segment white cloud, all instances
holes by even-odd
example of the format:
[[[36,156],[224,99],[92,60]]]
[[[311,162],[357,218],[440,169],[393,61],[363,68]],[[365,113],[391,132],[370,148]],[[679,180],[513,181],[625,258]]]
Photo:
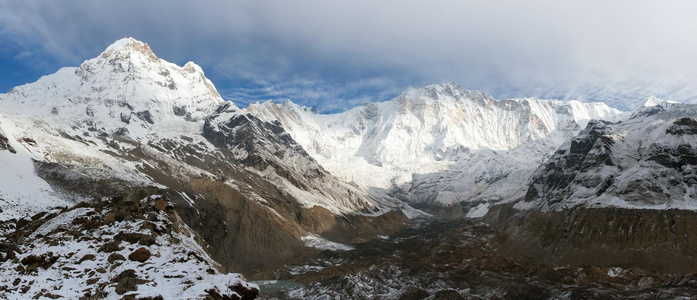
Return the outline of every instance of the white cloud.
[[[341,108],[329,97],[336,97],[350,106],[366,99],[383,100],[409,85],[453,81],[467,88],[484,90],[501,97],[525,96],[562,97],[612,101],[623,108],[638,105],[649,93],[680,100],[693,99],[697,90],[691,83],[697,72],[692,66],[697,65],[697,2],[679,1],[456,1],[256,1],[252,2],[92,1],[0,1],[0,37],[29,49],[36,48],[64,64],[76,64],[97,54],[112,41],[123,36],[133,36],[148,42],[159,56],[177,63],[194,60],[201,64],[220,89],[255,100],[266,90],[268,97],[303,97],[292,100],[318,105],[327,110]],[[242,83],[256,86],[233,86]]]

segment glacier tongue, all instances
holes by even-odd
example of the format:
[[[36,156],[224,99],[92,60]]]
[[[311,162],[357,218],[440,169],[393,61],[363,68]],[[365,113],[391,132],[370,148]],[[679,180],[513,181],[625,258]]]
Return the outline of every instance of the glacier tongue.
[[[498,100],[482,92],[466,90],[452,83],[409,89],[391,101],[366,104],[342,113],[326,115],[314,113],[311,109],[287,101],[280,105],[270,102],[252,104],[243,110],[268,121],[277,120],[315,159],[336,176],[364,187],[390,190],[394,195],[411,202],[425,202],[443,206],[479,200],[504,200],[520,195],[525,181],[547,154],[578,132],[592,119],[615,121],[625,118],[627,114],[600,103],[583,103],[576,101],[539,100],[534,98]]]

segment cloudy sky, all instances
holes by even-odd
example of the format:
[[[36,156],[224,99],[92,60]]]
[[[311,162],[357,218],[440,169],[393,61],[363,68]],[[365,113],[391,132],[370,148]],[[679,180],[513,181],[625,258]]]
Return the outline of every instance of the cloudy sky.
[[[603,101],[622,109],[634,108],[650,95],[682,101],[697,101],[697,1],[305,1],[133,1],[22,1],[0,0],[0,93],[17,85],[33,81],[64,66],[78,66],[82,61],[96,56],[115,40],[130,36],[148,43],[159,57],[181,65],[190,60],[200,65],[225,98],[241,106],[260,100],[289,98],[304,105],[315,105],[322,112],[336,112],[370,101],[386,101],[408,87],[445,82],[454,82],[466,88],[486,91],[499,98],[534,97]]]

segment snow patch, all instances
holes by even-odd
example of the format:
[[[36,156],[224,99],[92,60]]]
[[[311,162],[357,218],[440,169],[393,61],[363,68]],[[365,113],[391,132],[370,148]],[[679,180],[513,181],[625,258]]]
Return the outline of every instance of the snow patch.
[[[488,213],[490,205],[490,203],[483,203],[469,210],[465,217],[472,218],[479,218],[484,216]]]
[[[347,251],[354,250],[354,248],[350,246],[343,244],[330,241],[319,236],[312,234],[308,235],[300,238],[304,242],[305,246],[322,250],[339,251]]]

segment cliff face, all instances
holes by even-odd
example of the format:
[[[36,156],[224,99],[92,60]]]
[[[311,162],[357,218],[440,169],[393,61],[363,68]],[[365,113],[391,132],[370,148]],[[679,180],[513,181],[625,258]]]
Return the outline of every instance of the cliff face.
[[[560,147],[532,176],[524,201],[519,202],[516,206],[521,209],[557,210],[581,205],[589,207],[615,206],[628,208],[667,209],[672,208],[691,209],[695,207],[697,196],[694,186],[697,176],[695,165],[697,161],[697,136],[695,132],[695,115],[697,108],[693,105],[674,104],[640,108],[628,120],[616,123],[598,122],[592,123],[578,135]]]

